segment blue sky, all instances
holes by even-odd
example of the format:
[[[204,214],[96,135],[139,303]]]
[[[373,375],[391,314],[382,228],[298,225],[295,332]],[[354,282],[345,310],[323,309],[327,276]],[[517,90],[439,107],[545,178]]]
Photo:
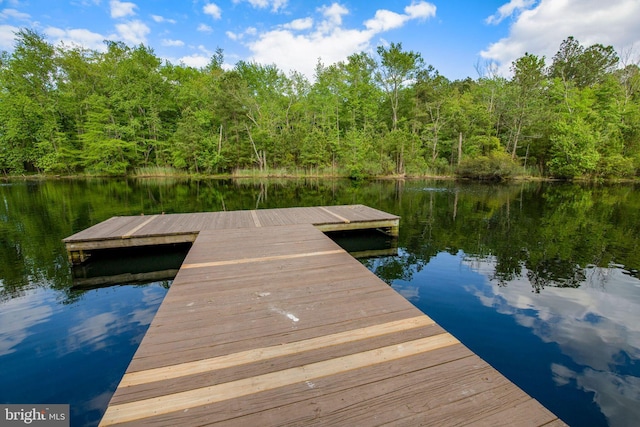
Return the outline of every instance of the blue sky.
[[[640,61],[640,0],[431,0],[369,1],[227,0],[0,0],[0,49],[12,51],[15,30],[24,27],[34,29],[53,43],[77,44],[93,49],[104,50],[103,39],[122,41],[132,46],[142,43],[153,48],[158,56],[173,63],[204,67],[217,47],[223,48],[226,66],[231,67],[239,60],[274,63],[286,72],[299,71],[311,78],[318,58],[326,65],[345,59],[350,54],[364,51],[374,53],[377,46],[400,41],[404,49],[420,52],[426,62],[450,79],[478,78],[478,68],[485,69],[492,62],[500,74],[507,75],[511,62],[527,52],[552,58],[562,41],[571,34],[586,46],[594,43],[611,44],[629,61]]]

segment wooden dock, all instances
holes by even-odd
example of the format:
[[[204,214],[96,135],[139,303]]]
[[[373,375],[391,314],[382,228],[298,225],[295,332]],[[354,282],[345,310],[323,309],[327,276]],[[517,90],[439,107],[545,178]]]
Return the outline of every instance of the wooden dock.
[[[201,231],[242,228],[255,228],[301,224],[312,224],[320,231],[343,231],[363,229],[379,229],[393,236],[398,236],[399,217],[362,205],[310,207],[213,212],[179,214],[113,217],[64,239],[70,260],[75,264],[84,262],[92,252],[98,250],[169,244],[192,243]]]
[[[206,229],[201,230],[113,396],[100,425],[227,425],[231,426],[340,425],[368,426],[383,425],[407,426],[426,425],[509,425],[540,426],[565,425],[560,420],[427,317],[311,224],[265,225],[257,227]]]

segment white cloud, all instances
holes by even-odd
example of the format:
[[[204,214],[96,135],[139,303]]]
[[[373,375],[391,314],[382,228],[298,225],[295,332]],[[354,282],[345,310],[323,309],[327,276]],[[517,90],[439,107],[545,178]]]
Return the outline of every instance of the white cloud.
[[[45,292],[29,291],[26,295],[3,302],[3,306],[0,312],[0,324],[2,327],[0,330],[0,356],[10,354],[16,351],[14,348],[27,338],[32,335],[31,328],[43,322],[47,322],[53,314],[53,310],[49,304],[52,304],[51,298]]]
[[[330,35],[318,34],[308,36],[292,34],[290,31],[276,30],[263,35],[256,41],[248,45],[253,54],[252,59],[260,63],[273,63],[277,58],[278,66],[285,71],[299,71],[311,79],[319,57],[326,64],[334,63],[346,59],[350,54],[365,50],[369,46],[370,36],[365,32],[354,30],[336,29]]]
[[[25,21],[30,19],[31,17],[29,14],[21,12],[15,9],[8,8],[1,11],[0,12],[0,19],[4,19],[2,20],[9,19],[20,20]]]
[[[0,48],[4,50],[9,50],[13,48],[15,40],[15,33],[20,29],[14,26],[8,25],[0,25]]]
[[[227,37],[231,40],[236,41],[240,41],[246,38],[244,37],[247,36],[254,36],[257,34],[257,30],[253,27],[248,27],[245,31],[241,33],[237,33],[230,31],[228,31],[225,33]]]
[[[213,52],[208,49],[203,45],[201,44],[202,45],[198,45],[197,48],[198,50],[204,53],[210,57],[213,55]]]
[[[636,425],[640,417],[640,406],[637,404],[638,400],[638,390],[640,390],[640,378],[632,375],[627,375],[589,369],[585,369],[582,373],[575,375],[576,382],[579,387],[594,396],[593,398],[607,418],[609,425],[614,426],[627,426]]]
[[[597,43],[611,45],[620,53],[640,43],[640,27],[637,23],[637,18],[640,14],[640,3],[636,0],[611,0],[604,2],[597,0],[567,0],[563,1],[541,0],[536,6],[526,10],[522,10],[511,26],[508,36],[488,46],[480,55],[487,60],[499,63],[498,73],[508,76],[510,64],[527,52],[546,57],[548,65],[564,39],[573,35],[584,47]]]
[[[173,19],[169,19],[162,16],[156,15],[151,15],[152,18],[155,22],[160,23],[168,23],[175,24],[177,21]]]
[[[181,40],[164,39],[163,38],[161,42],[162,46],[173,47],[179,47],[184,46],[185,43]]]
[[[409,16],[396,13],[391,11],[385,10],[378,10],[376,13],[374,18],[369,20],[365,22],[365,27],[377,33],[401,27],[409,18]]]
[[[209,64],[210,60],[210,56],[207,56],[199,54],[192,54],[192,55],[181,57],[179,60],[179,62],[187,66],[197,68],[201,68],[205,67]]]
[[[313,24],[313,19],[309,17],[308,18],[304,18],[296,19],[284,25],[283,27],[288,29],[297,30],[299,31],[308,29],[312,28]]]
[[[369,29],[376,32],[382,32],[401,27],[409,20],[418,19],[424,19],[434,17],[436,13],[436,5],[422,1],[420,2],[414,2],[409,6],[405,7],[405,14],[401,14],[387,10],[378,10],[373,18],[365,22],[365,26]]]
[[[545,342],[555,342],[564,354],[570,357],[575,363],[604,371],[616,364],[616,358],[623,352],[630,355],[633,359],[640,357],[640,295],[630,290],[639,285],[637,279],[623,274],[620,270],[593,267],[586,270],[586,279],[577,290],[549,286],[538,294],[530,292],[531,284],[528,278],[528,270],[524,269],[519,278],[509,281],[508,286],[502,287],[492,281],[485,289],[466,288],[486,306],[495,308],[499,313],[511,315],[520,324],[529,328]],[[495,271],[495,258],[481,259],[469,257],[464,263],[487,278],[492,277]],[[591,319],[598,319],[598,326],[594,328]]]
[[[330,6],[324,6],[318,9],[326,19],[321,23],[319,27],[319,31],[324,32],[329,32],[335,28],[342,25],[342,16],[350,13],[344,6],[334,3]]]
[[[44,33],[54,44],[63,43],[68,45],[79,46],[94,50],[103,51],[105,48],[104,41],[106,37],[102,35],[86,29],[62,29],[54,27],[48,27],[44,29]]]
[[[264,9],[270,7],[273,12],[277,12],[280,10],[285,8],[289,0],[233,0],[233,3],[236,4],[240,3],[243,1],[245,1],[255,8]]]
[[[122,2],[118,0],[110,0],[111,16],[113,18],[123,18],[123,17],[135,15],[135,9],[138,8],[136,4],[129,2]]]
[[[78,351],[80,348],[96,350],[106,347],[107,343],[106,337],[114,335],[125,327],[126,323],[114,313],[109,312],[89,316],[89,313],[80,313],[80,316],[86,316],[78,325],[70,328],[68,332],[65,348],[67,352],[71,352]]]
[[[202,23],[198,25],[197,30],[197,31],[202,32],[211,33],[213,30],[213,28],[208,25]]]
[[[204,6],[203,7],[203,12],[208,15],[212,16],[216,20],[221,18],[221,14],[222,12],[219,6],[214,3],[209,3]]]
[[[134,20],[128,22],[116,25],[116,29],[118,33],[120,39],[126,43],[133,45],[146,44],[146,36],[151,32],[148,26],[142,22],[138,20]]]
[[[250,39],[245,43],[253,55],[248,59],[261,63],[271,64],[275,62],[284,72],[299,71],[312,80],[316,65],[319,59],[326,65],[345,60],[351,54],[371,49],[374,37],[379,34],[392,29],[401,27],[412,20],[424,19],[435,15],[435,5],[422,1],[412,3],[404,9],[405,14],[386,10],[378,10],[372,18],[364,22],[361,28],[344,28],[343,17],[349,14],[349,9],[338,3],[322,6],[316,10],[322,17],[317,21],[310,17],[296,20],[251,38],[247,30],[241,34],[228,32],[227,37],[236,40]]]
[[[552,378],[558,388],[573,383],[579,388],[593,395],[593,399],[607,418],[610,425],[635,425],[640,416],[640,407],[636,404],[640,387],[640,379],[628,373],[624,366],[624,356],[636,361],[640,356],[640,296],[634,289],[640,285],[640,280],[623,273],[620,269],[592,267],[586,269],[586,279],[578,289],[546,287],[538,294],[532,293],[526,270],[521,273],[521,277],[508,282],[508,286],[500,286],[489,278],[494,276],[496,264],[494,258],[480,259],[470,257],[464,263],[487,278],[486,284],[480,287],[466,286],[467,290],[473,294],[487,307],[491,307],[501,314],[510,315],[520,324],[528,328],[544,342],[556,344],[564,356],[569,357],[577,371],[556,363],[551,364]]]
[[[485,22],[489,24],[498,24],[507,18],[511,16],[520,11],[529,9],[535,2],[535,0],[511,0],[509,3],[505,4],[499,8],[495,14],[487,18]]]
[[[414,2],[409,6],[405,7],[405,13],[412,19],[425,19],[435,17],[436,13],[436,6],[430,3],[423,1],[418,2]]]

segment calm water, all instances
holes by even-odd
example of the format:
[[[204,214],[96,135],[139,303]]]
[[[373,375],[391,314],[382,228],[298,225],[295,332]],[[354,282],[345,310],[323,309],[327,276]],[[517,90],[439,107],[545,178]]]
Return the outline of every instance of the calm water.
[[[87,180],[73,181],[17,182],[0,185],[0,403],[71,403],[73,425],[96,425],[171,282],[171,272],[180,264],[184,249],[145,257],[129,254],[123,259],[106,259],[77,270],[70,269],[61,239],[115,215],[129,215],[361,203],[402,216],[397,256],[363,260],[365,265],[487,361],[572,426],[637,426],[640,420],[640,188],[632,186],[586,186],[550,184],[475,185],[425,181],[379,182],[357,185],[341,181],[268,182]],[[158,271],[144,282],[129,283],[119,274]]]

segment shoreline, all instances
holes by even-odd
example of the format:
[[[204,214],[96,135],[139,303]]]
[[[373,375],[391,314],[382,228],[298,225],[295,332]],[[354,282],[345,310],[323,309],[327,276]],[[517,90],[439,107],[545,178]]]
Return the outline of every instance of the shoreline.
[[[356,182],[381,181],[427,180],[490,183],[529,182],[552,182],[610,184],[640,184],[640,178],[611,178],[589,177],[577,177],[569,179],[550,177],[526,176],[516,176],[498,180],[465,178],[452,175],[390,175],[370,176],[355,180],[346,175],[305,174],[285,173],[265,173],[259,172],[254,174],[218,174],[214,175],[194,174],[139,174],[115,175],[97,175],[79,174],[75,175],[43,174],[3,175],[0,179],[5,182],[14,181],[69,180],[102,179],[168,179],[191,180],[223,180],[227,179],[236,180],[262,179],[271,180],[281,179],[288,180],[311,179],[340,180],[352,180]]]

